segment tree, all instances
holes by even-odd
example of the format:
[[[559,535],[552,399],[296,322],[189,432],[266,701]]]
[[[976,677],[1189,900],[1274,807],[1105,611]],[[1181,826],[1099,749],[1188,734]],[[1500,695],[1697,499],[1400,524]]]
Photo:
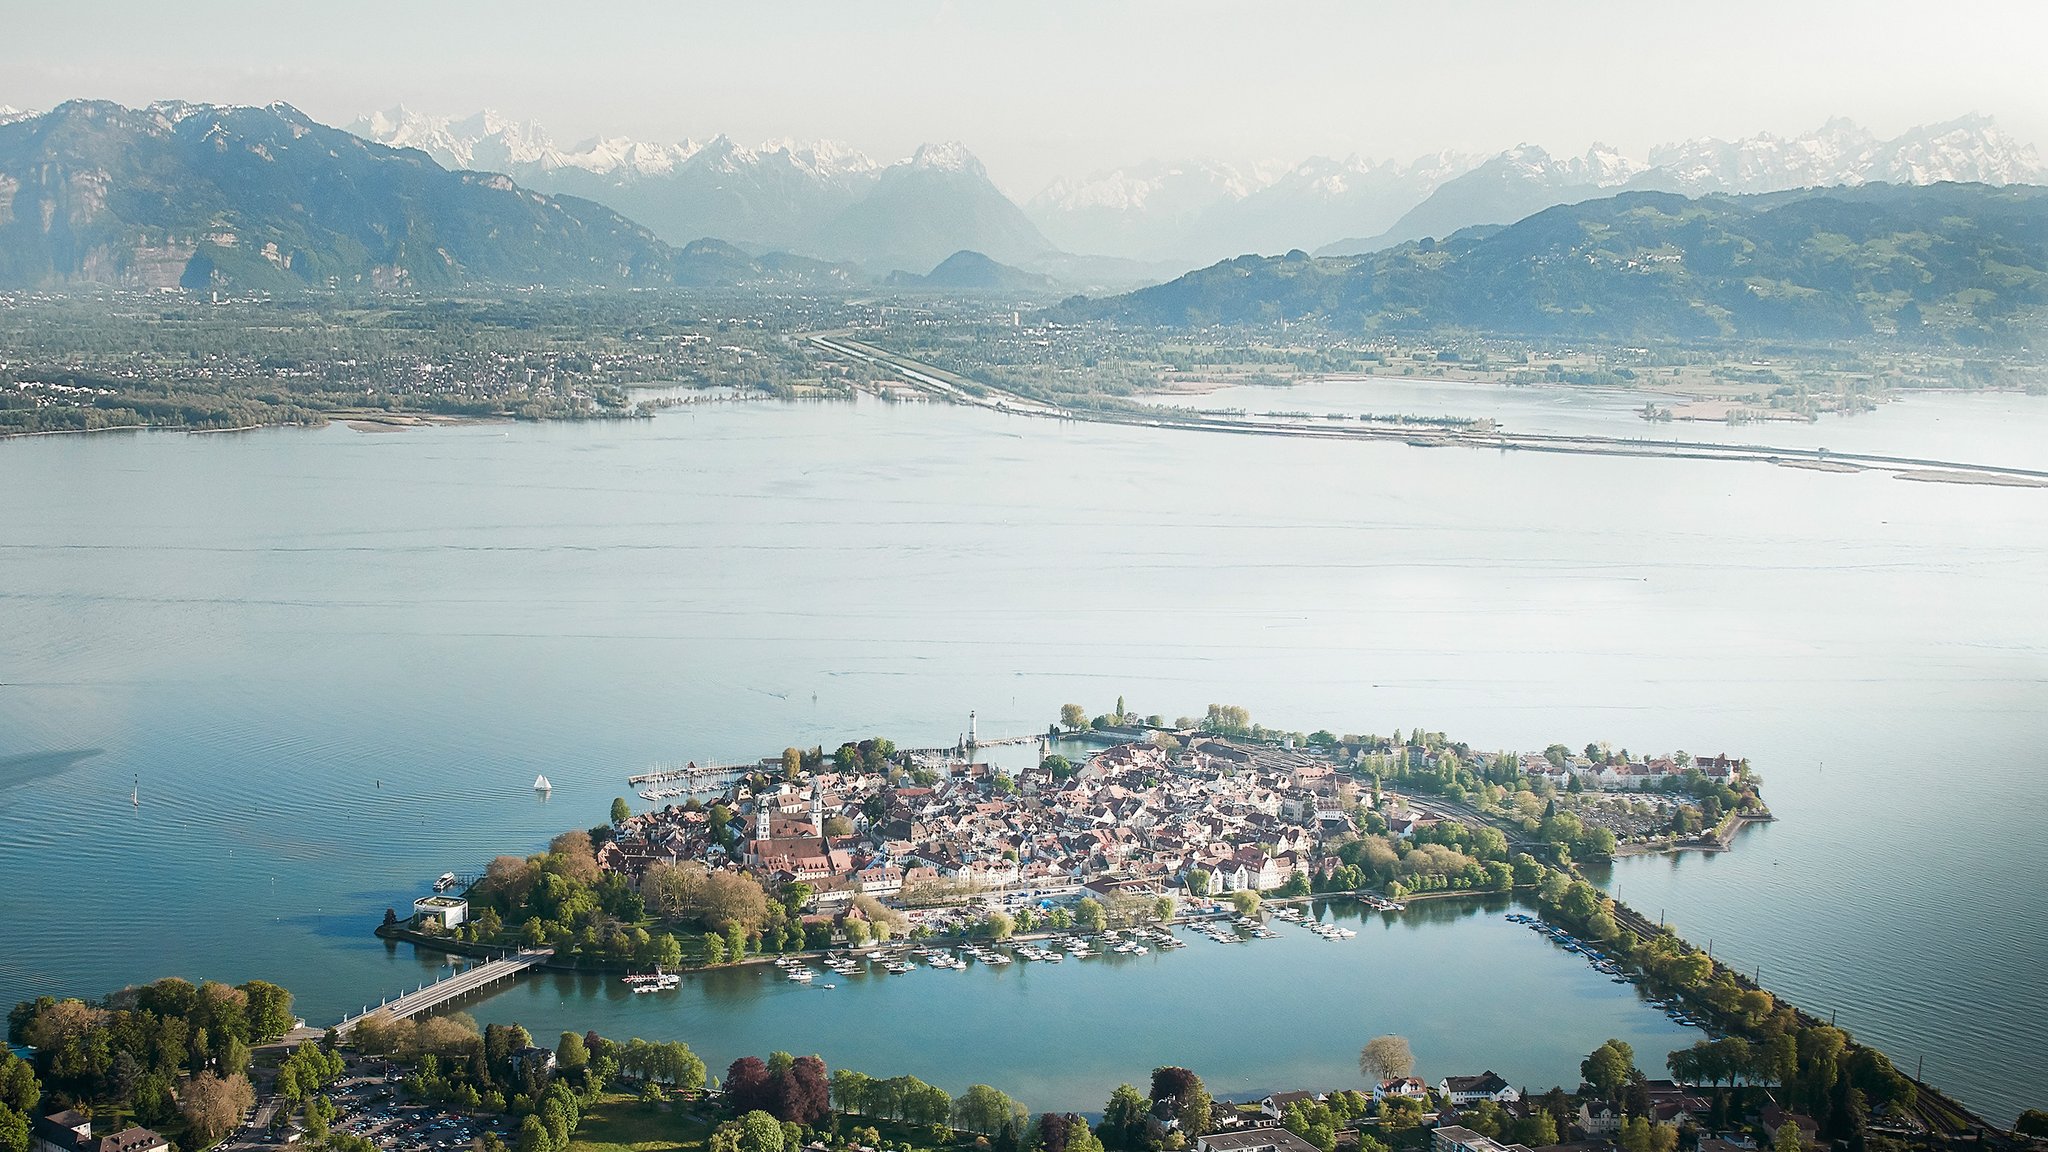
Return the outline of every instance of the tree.
[[[1256,915],[1260,906],[1260,896],[1258,892],[1248,889],[1240,889],[1230,894],[1231,903],[1239,915],[1250,917]]]
[[[1110,1149],[1136,1149],[1144,1136],[1147,1111],[1146,1100],[1133,1085],[1123,1084],[1114,1090],[1105,1106],[1103,1120],[1099,1133],[1102,1142]]]
[[[627,800],[622,797],[616,797],[612,802],[610,810],[611,824],[616,825],[623,824],[631,815],[631,809]]]
[[[1800,1130],[1796,1123],[1787,1120],[1773,1135],[1772,1146],[1773,1152],[1802,1152],[1803,1142]]]
[[[756,1110],[764,1111],[773,1105],[773,1082],[769,1068],[759,1057],[743,1056],[732,1062],[728,1067],[724,1082],[726,1102],[733,1111],[742,1113]]]
[[[1559,1142],[1559,1130],[1556,1120],[1549,1111],[1538,1109],[1528,1117],[1514,1122],[1510,1130],[1512,1141],[1531,1148],[1549,1147]]]
[[[236,1073],[222,1080],[210,1072],[203,1072],[188,1083],[183,1091],[182,1112],[193,1134],[202,1146],[210,1146],[234,1128],[246,1112],[254,1106],[255,1098],[252,1086],[245,1076]]]
[[[1250,713],[1243,707],[1231,705],[1209,704],[1201,726],[1205,731],[1225,735],[1245,735],[1251,732]]]
[[[1212,877],[1208,870],[1198,869],[1193,869],[1188,871],[1186,878],[1187,887],[1190,894],[1196,897],[1204,897],[1208,894]]]
[[[1408,1041],[1399,1035],[1382,1035],[1367,1042],[1360,1052],[1359,1065],[1361,1074],[1370,1084],[1377,1085],[1386,1080],[1406,1077],[1413,1070],[1414,1058]]]
[[[1167,1066],[1153,1070],[1150,1099],[1155,1109],[1163,1106],[1179,1123],[1182,1134],[1191,1141],[1209,1130],[1213,1102],[1199,1076],[1186,1068]]]
[[[518,1136],[514,1146],[515,1152],[554,1152],[551,1138],[545,1126],[538,1116],[529,1113],[522,1121]]]
[[[830,1078],[830,1090],[832,1099],[841,1111],[861,1113],[867,1112],[875,1081],[864,1073],[842,1068],[832,1072]]]
[[[823,1060],[815,1055],[792,1058],[785,1053],[778,1053],[771,1059],[769,1093],[772,1104],[770,1111],[779,1121],[807,1126],[823,1123],[830,1115],[830,1078]]]
[[[1674,1152],[1677,1140],[1677,1129],[1671,1126],[1655,1123],[1643,1116],[1632,1116],[1623,1121],[1618,1141],[1624,1152]]]
[[[1071,703],[1060,706],[1060,722],[1062,726],[1071,729],[1082,729],[1088,727],[1088,718],[1085,708],[1078,704]]]
[[[35,1115],[41,1096],[41,1085],[29,1061],[14,1056],[11,1052],[0,1050],[0,1107],[6,1107],[25,1117]]]
[[[724,939],[718,934],[708,932],[704,935],[702,948],[705,965],[716,965],[723,964],[726,960],[726,951]]]
[[[971,1086],[953,1102],[952,1117],[956,1128],[987,1134],[997,1133],[1006,1123],[1015,1123],[1025,1115],[1025,1110],[1010,1097],[989,1085],[977,1084]]]
[[[1380,1101],[1379,1112],[1382,1128],[1389,1132],[1397,1132],[1416,1127],[1420,1124],[1423,1111],[1422,1102],[1411,1097],[1389,1096]]]
[[[1622,1085],[1636,1076],[1631,1045],[1617,1039],[1609,1039],[1591,1053],[1581,1066],[1582,1075],[1588,1085],[1601,1095],[1612,1100]]]
[[[574,1032],[566,1031],[561,1034],[556,1051],[557,1066],[569,1072],[586,1068],[589,1064],[589,1054],[583,1036]]]
[[[1107,926],[1107,915],[1104,906],[1093,897],[1083,897],[1074,907],[1074,920],[1077,925],[1090,932],[1102,932]]]
[[[245,1011],[253,1039],[262,1042],[273,1041],[282,1038],[296,1023],[291,992],[279,986],[262,980],[252,980],[237,987],[246,998]]]
[[[1006,940],[1015,932],[1015,921],[1013,917],[1005,912],[998,910],[990,913],[987,920],[989,935],[996,940]]]
[[[708,928],[726,930],[737,925],[747,936],[757,932],[767,921],[767,897],[760,884],[750,875],[720,870],[705,877],[699,894],[697,911]]]
[[[30,1126],[26,1115],[10,1107],[0,1104],[0,1152],[28,1152],[30,1140]]]
[[[2019,1134],[2039,1138],[2048,1138],[2048,1111],[2030,1108],[2021,1113],[2014,1126],[2014,1131]]]

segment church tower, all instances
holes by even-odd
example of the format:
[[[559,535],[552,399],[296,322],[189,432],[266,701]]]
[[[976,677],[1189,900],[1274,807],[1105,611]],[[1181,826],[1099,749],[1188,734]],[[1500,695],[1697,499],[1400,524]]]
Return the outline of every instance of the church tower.
[[[824,809],[822,797],[822,788],[814,781],[811,799],[810,814],[812,824],[818,838],[822,840],[826,839]]]
[[[757,800],[756,823],[756,839],[765,841],[771,838],[771,807],[765,799]]]

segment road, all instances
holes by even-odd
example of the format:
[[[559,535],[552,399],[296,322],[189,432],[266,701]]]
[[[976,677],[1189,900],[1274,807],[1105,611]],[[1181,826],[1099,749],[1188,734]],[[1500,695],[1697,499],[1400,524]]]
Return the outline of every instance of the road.
[[[1770,446],[1602,436],[1569,436],[1328,421],[1291,420],[1212,415],[1162,409],[1156,414],[1069,408],[1024,397],[853,339],[845,331],[808,334],[813,345],[832,353],[889,368],[921,392],[939,399],[1021,416],[1224,433],[1344,441],[1401,441],[1429,447],[1460,447],[1586,455],[1728,461],[1816,466],[1829,471],[1887,470],[1924,479],[2048,488],[2048,470],[1938,459]]]

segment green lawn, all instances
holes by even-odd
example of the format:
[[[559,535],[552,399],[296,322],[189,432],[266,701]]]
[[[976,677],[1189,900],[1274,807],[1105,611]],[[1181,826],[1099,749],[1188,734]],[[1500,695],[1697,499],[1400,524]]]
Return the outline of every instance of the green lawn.
[[[706,1147],[713,1124],[689,1112],[693,1104],[672,1104],[666,1112],[641,1103],[636,1097],[620,1094],[608,1094],[586,1112],[571,1139],[569,1152],[700,1152]]]

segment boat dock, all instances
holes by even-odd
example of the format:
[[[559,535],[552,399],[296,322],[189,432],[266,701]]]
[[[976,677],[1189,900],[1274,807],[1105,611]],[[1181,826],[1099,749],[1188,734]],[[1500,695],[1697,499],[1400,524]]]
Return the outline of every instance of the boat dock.
[[[764,769],[761,763],[698,765],[692,762],[682,767],[667,767],[627,776],[628,785],[659,784],[680,781],[719,780],[733,780]]]
[[[366,1017],[380,1013],[396,1018],[409,1018],[501,981],[510,979],[553,958],[552,947],[521,951],[463,969],[432,983],[422,985],[410,992],[382,1001],[376,1006],[365,1006],[361,1011],[342,1020],[335,1027],[336,1032],[345,1037]]]

